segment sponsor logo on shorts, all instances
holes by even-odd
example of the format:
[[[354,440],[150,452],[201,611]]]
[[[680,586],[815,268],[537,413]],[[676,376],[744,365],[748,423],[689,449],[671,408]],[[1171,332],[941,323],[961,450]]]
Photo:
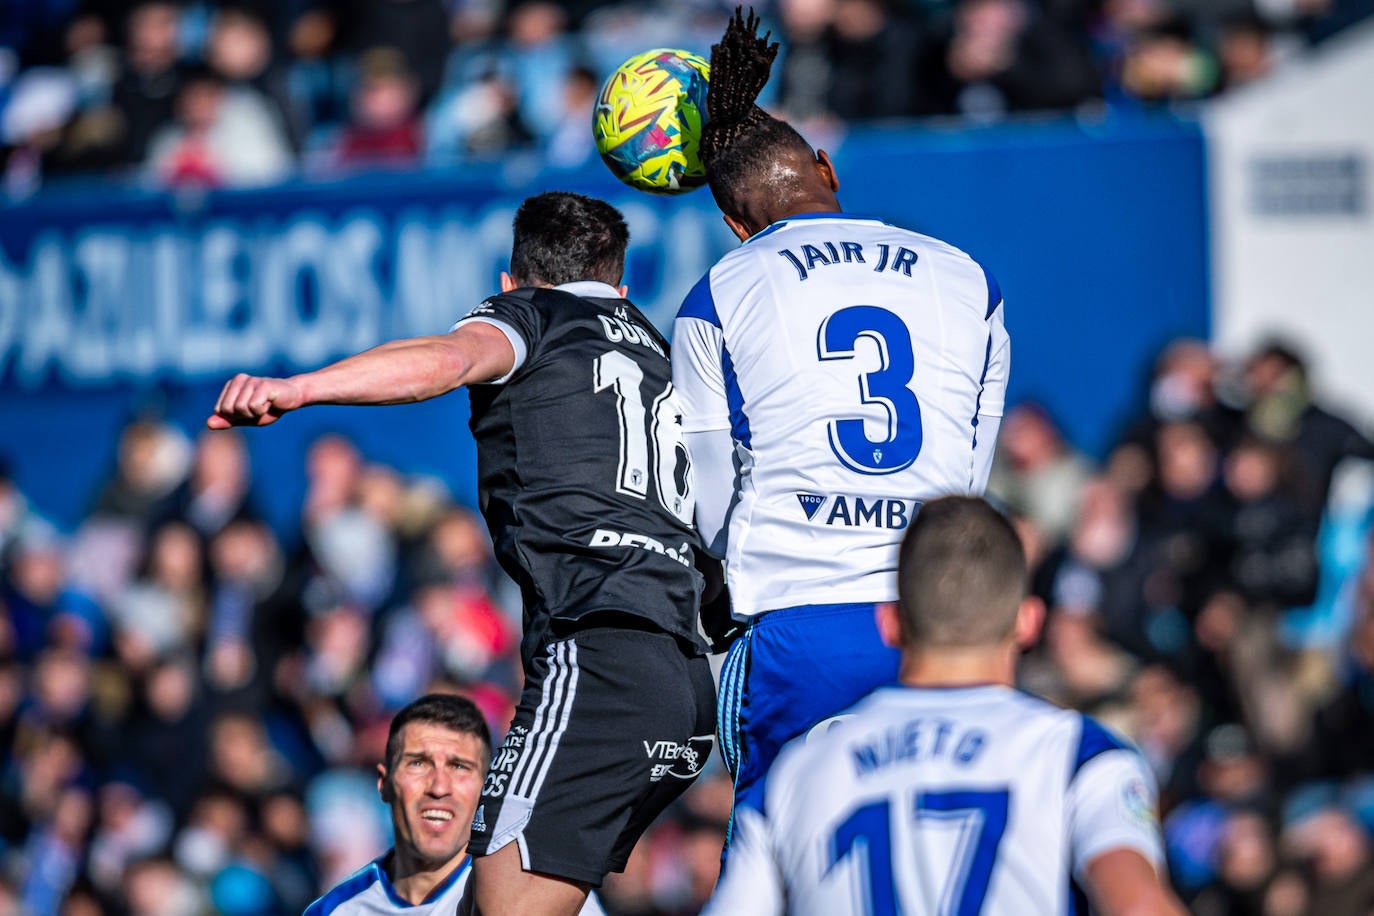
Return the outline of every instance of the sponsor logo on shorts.
[[[512,728],[494,755],[492,763],[484,782],[482,793],[485,797],[498,798],[504,795],[513,772],[525,747],[528,728],[522,725],[517,725]]]
[[[485,832],[487,829],[484,810],[486,805],[479,805],[475,813],[473,821],[470,829],[475,832]]]
[[[646,755],[651,763],[650,781],[657,782],[667,775],[677,779],[694,779],[700,772],[708,756],[714,740],[713,735],[691,737],[684,743],[671,740],[642,741]]]
[[[690,545],[685,541],[678,547],[668,547],[656,539],[642,534],[619,532],[603,529],[596,529],[588,545],[595,548],[620,547],[638,548],[666,556],[685,566],[691,566]]]

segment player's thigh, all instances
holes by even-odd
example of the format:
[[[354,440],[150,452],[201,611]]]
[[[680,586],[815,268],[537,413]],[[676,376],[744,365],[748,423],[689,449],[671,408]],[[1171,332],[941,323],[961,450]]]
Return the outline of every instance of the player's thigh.
[[[655,805],[664,783],[689,782],[703,766],[712,742],[710,717],[711,687],[705,659],[689,656],[666,634],[598,627],[549,644],[549,663],[537,682],[528,683],[513,728],[496,754],[473,825],[473,855],[492,854],[514,843],[526,869],[598,886],[607,871],[623,868],[626,832],[646,805]]]
[[[523,870],[519,847],[509,845],[494,853],[474,860],[472,874],[476,912],[480,916],[526,916],[531,913],[540,916],[576,916],[581,910],[589,892],[587,884]]]
[[[715,689],[709,661],[700,656],[681,660],[692,689],[690,702],[682,702],[674,712],[657,726],[659,733],[679,733],[689,735],[688,740],[674,742],[659,740],[645,750],[653,752],[647,790],[633,808],[628,822],[618,839],[611,858],[611,871],[622,871],[637,841],[659,815],[694,783],[709,758],[715,724]]]

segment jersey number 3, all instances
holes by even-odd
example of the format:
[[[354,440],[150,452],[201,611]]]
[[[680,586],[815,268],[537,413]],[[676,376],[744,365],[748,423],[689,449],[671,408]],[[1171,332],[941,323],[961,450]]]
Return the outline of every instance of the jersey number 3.
[[[619,426],[619,455],[616,485],[617,492],[641,499],[647,499],[650,479],[650,452],[658,497],[664,508],[679,520],[690,525],[695,507],[691,489],[691,466],[682,439],[678,408],[671,381],[646,410],[642,391],[643,371],[634,360],[617,351],[608,351],[594,360],[593,385],[597,394],[609,388],[615,392]]]
[[[910,332],[902,319],[892,312],[877,306],[857,305],[841,309],[822,321],[818,334],[818,356],[821,361],[856,358],[856,344],[860,338],[869,338],[876,346],[881,362],[879,368],[858,376],[859,394],[861,403],[882,405],[886,414],[886,435],[877,441],[869,438],[862,418],[854,417],[831,420],[828,425],[829,444],[841,462],[851,470],[870,475],[890,474],[906,469],[915,461],[922,447],[922,431],[920,407],[911,385],[916,368]]]

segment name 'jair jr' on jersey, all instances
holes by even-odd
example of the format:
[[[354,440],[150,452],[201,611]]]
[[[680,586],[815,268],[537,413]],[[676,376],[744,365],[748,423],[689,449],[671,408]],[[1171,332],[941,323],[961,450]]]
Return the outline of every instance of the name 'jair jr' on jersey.
[[[725,522],[726,559],[736,617],[801,605],[895,600],[897,545],[921,502],[945,494],[980,494],[986,485],[996,431],[1003,409],[1011,354],[1000,290],[992,275],[965,253],[939,240],[868,218],[826,212],[793,217],[774,224],[722,258],[687,296],[674,325],[674,375],[687,433],[729,429],[736,448],[735,494]],[[718,532],[701,531],[706,542],[719,544]]]

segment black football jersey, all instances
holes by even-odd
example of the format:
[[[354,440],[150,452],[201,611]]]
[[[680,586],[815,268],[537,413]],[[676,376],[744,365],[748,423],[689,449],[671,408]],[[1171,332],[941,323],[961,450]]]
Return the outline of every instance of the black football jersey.
[[[695,624],[702,581],[692,562],[697,538],[692,526],[691,466],[681,438],[681,419],[671,381],[667,342],[633,304],[623,299],[586,298],[556,289],[527,288],[489,298],[467,316],[497,321],[513,329],[525,344],[525,362],[504,383],[470,386],[471,428],[477,443],[480,507],[490,529],[499,562],[521,587],[524,601],[524,647],[529,653],[551,629],[602,612],[631,615],[701,648]]]

